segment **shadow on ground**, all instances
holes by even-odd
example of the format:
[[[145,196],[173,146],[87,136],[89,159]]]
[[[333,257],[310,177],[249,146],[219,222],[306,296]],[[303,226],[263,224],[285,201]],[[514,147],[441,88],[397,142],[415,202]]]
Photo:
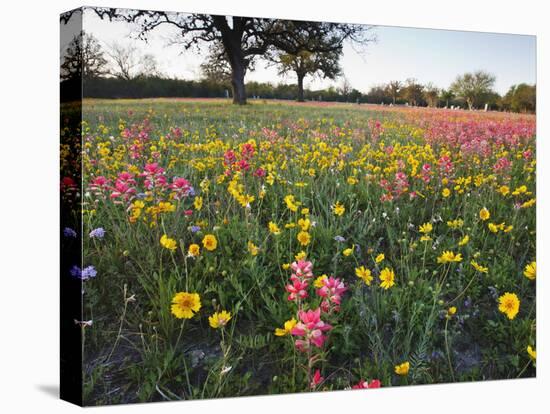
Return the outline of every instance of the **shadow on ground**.
[[[38,390],[47,395],[56,399],[60,398],[59,397],[59,386],[56,384],[40,384],[36,386]]]

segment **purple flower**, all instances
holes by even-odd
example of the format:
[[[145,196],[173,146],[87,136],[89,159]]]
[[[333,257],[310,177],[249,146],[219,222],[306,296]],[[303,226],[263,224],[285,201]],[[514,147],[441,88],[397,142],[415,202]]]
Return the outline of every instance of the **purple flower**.
[[[103,238],[105,234],[105,230],[101,227],[100,227],[93,230],[89,233],[89,237],[92,238],[94,238],[103,239]]]
[[[201,230],[200,226],[195,225],[190,227],[190,231],[193,233],[195,233]]]
[[[77,233],[72,228],[66,227],[65,227],[63,231],[64,236],[69,238],[70,237],[75,238],[77,237]]]
[[[79,266],[75,265],[70,269],[70,274],[74,277],[83,280],[83,281],[96,277],[97,273],[97,272],[94,266],[88,266],[85,268],[81,270]]]
[[[78,278],[81,278],[81,274],[82,274],[80,267],[79,267],[75,265],[70,269],[70,272],[71,276]]]
[[[96,277],[97,273],[97,272],[94,266],[88,266],[82,270],[81,279],[83,280],[87,280],[87,279]]]
[[[339,235],[338,235],[334,237],[334,240],[338,242],[342,242],[341,243],[346,241],[347,240],[343,237]]]

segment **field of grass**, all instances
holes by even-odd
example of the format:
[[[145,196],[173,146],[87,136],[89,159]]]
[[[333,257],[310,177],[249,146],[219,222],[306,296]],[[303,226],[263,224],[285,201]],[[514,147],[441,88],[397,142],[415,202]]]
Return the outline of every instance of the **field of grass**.
[[[91,405],[149,401],[190,399],[530,377],[535,376],[535,259],[535,117],[529,115],[315,103],[256,102],[241,108],[223,101],[151,100],[86,100],[83,109],[82,134],[84,263],[69,276],[83,279],[84,319],[94,322],[84,328],[84,402]],[[61,147],[66,176],[72,175],[68,147]],[[63,238],[69,244],[72,233],[66,229]]]

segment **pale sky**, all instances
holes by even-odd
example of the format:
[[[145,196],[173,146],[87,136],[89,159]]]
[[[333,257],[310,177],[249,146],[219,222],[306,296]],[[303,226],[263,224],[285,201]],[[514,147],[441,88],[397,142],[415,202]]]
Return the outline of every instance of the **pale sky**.
[[[351,86],[365,93],[373,86],[395,80],[403,81],[407,78],[415,78],[422,83],[431,82],[439,87],[447,88],[457,75],[468,71],[483,70],[496,74],[495,90],[501,94],[505,94],[511,85],[524,82],[531,84],[536,83],[536,36],[505,34],[380,26],[373,29],[378,41],[369,45],[364,53],[357,53],[349,44],[345,45],[341,63],[345,75]],[[151,32],[148,43],[131,37],[133,26],[127,23],[99,19],[92,11],[85,13],[84,30],[93,34],[105,48],[114,42],[125,45],[134,44],[143,53],[149,53],[155,56],[162,72],[171,77],[187,79],[198,79],[200,75],[199,67],[204,57],[193,51],[184,51],[181,46],[167,44],[178,34],[170,25],[161,25]],[[275,68],[266,68],[263,61],[259,61],[254,72],[247,72],[246,81],[295,83],[295,77],[279,77]],[[314,89],[341,84],[341,79],[335,81],[319,80],[306,76],[305,87]]]

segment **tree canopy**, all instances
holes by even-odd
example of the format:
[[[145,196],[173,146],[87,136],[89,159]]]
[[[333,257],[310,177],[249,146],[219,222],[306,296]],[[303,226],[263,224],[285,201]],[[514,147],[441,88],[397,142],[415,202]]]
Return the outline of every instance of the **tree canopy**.
[[[458,76],[452,84],[450,88],[455,95],[466,102],[469,109],[473,109],[486,102],[484,102],[493,91],[492,91],[496,78],[493,74],[480,70],[472,73],[467,73]]]

